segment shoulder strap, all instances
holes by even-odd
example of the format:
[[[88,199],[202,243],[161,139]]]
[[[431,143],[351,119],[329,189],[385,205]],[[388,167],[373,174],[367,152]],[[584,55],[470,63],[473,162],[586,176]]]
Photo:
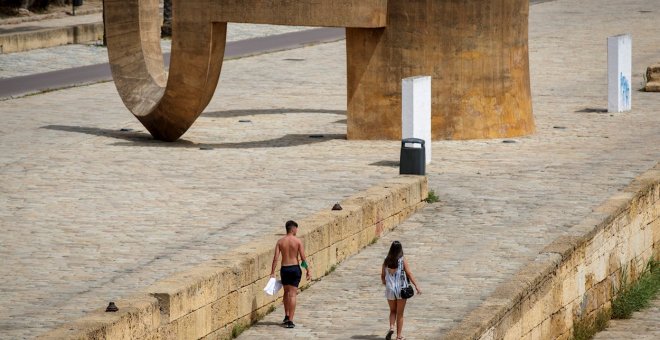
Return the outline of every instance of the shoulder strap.
[[[404,286],[407,286],[408,284],[408,280],[406,275],[403,261],[403,257],[402,256],[399,260],[399,263],[398,268],[399,274]]]

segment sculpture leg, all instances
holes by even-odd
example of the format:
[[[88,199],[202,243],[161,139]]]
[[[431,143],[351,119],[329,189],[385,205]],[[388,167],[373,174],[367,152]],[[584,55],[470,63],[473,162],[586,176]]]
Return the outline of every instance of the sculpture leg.
[[[173,0],[173,25],[172,48],[169,77],[165,73],[160,45],[160,16],[158,12],[158,0],[105,0],[106,29],[109,57],[114,80],[119,93],[125,104],[155,138],[167,141],[173,141],[179,138],[192,124],[212,98],[219,78],[224,52],[226,36],[226,23],[212,23],[204,1],[193,1]]]
[[[387,27],[383,29],[347,29],[348,93],[348,139],[401,139],[401,80],[407,76],[432,75],[432,134],[434,139],[462,139],[510,137],[534,133],[529,76],[528,51],[528,0],[389,0],[388,5]]]

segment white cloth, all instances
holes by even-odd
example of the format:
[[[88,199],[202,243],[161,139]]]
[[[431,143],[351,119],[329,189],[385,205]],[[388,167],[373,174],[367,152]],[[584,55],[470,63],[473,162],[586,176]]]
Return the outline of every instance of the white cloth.
[[[264,289],[265,293],[272,296],[273,295],[277,294],[280,289],[282,288],[282,284],[280,280],[276,280],[275,278],[270,278],[265,288]]]

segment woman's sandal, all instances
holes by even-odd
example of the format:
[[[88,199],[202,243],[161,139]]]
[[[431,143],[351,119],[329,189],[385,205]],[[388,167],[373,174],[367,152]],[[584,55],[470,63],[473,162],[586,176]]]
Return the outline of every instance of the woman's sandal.
[[[403,336],[399,336],[401,337],[397,337],[396,340],[405,340],[405,337]]]
[[[387,340],[391,340],[392,336],[394,332],[393,328],[392,330],[391,328],[387,333],[385,339]]]

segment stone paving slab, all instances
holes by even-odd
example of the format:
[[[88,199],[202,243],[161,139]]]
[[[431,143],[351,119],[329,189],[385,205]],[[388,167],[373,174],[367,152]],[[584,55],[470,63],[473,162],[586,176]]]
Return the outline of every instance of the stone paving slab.
[[[633,36],[633,69],[635,90],[642,87],[642,74],[647,64],[658,57],[660,38],[654,29],[656,20],[645,11],[653,10],[648,2],[640,0],[614,1],[591,0],[578,2],[560,0],[532,6],[530,18],[530,44],[533,100],[538,132],[533,136],[511,139],[515,144],[498,141],[433,142],[433,162],[429,169],[429,187],[439,195],[442,202],[430,205],[374,244],[346,261],[334,272],[301,294],[298,299],[297,326],[294,330],[278,327],[284,313],[281,307],[241,335],[240,339],[382,339],[387,329],[387,307],[379,277],[382,261],[392,241],[399,239],[425,294],[409,301],[404,332],[408,339],[437,339],[483,302],[495,288],[536,255],[546,245],[584,217],[595,207],[624,187],[639,174],[653,167],[660,159],[660,98],[656,93],[633,92],[633,111],[626,113],[606,113],[606,40],[607,36],[628,32]]]
[[[657,298],[651,302],[650,306],[640,311],[633,313],[632,319],[622,320],[611,320],[607,329],[595,335],[594,340],[626,339],[647,340],[655,340],[660,339],[660,298]]]

